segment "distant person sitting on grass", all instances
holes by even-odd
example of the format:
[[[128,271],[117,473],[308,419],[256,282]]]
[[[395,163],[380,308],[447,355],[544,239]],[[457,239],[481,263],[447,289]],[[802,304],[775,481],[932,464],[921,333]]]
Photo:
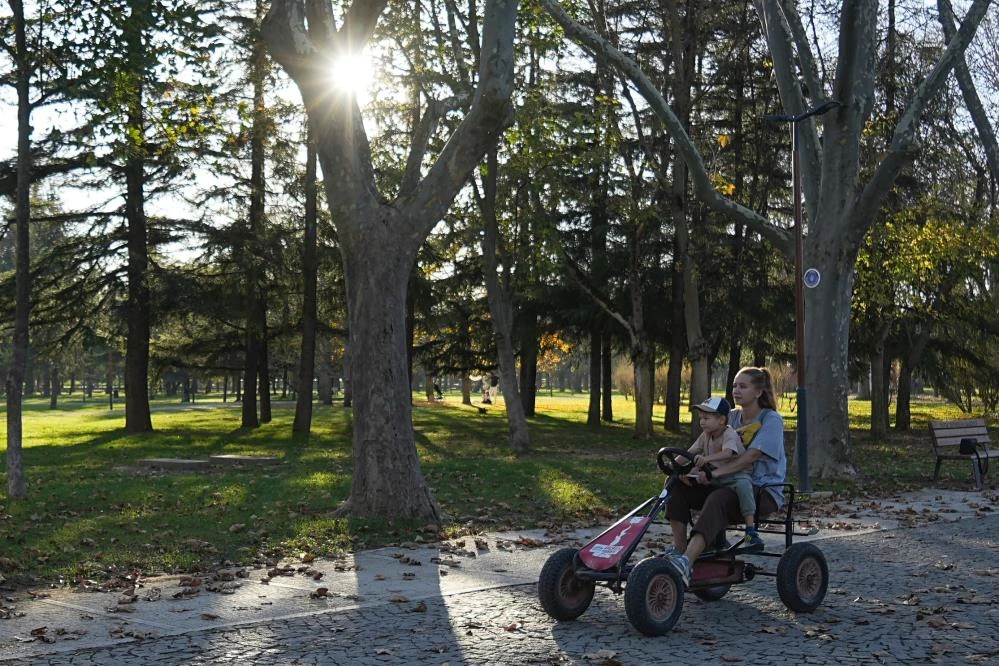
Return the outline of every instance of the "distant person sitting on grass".
[[[715,463],[729,462],[744,451],[739,434],[728,425],[729,403],[725,398],[712,397],[693,407],[698,414],[702,433],[687,451],[692,454],[695,468],[684,482],[690,484],[692,480],[730,488],[736,492],[746,528],[745,544],[751,546],[764,546],[763,542],[758,533],[755,524],[756,505],[751,476],[747,470],[740,470],[724,475],[714,475]]]

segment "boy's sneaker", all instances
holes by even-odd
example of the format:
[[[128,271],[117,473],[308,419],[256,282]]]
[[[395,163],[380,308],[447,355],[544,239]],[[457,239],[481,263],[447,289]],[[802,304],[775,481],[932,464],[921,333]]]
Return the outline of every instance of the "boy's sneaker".
[[[755,528],[747,528],[745,537],[742,542],[742,546],[747,547],[756,547],[762,550],[765,545],[762,539]]]
[[[692,566],[687,556],[683,554],[674,554],[670,556],[669,560],[681,577],[683,581],[685,589],[689,588],[692,572]]]

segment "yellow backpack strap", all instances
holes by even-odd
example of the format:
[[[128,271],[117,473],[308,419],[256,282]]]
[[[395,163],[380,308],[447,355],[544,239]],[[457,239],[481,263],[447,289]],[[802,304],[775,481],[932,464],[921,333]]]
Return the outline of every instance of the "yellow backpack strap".
[[[764,410],[759,419],[758,420],[744,425],[735,430],[739,435],[743,445],[748,448],[758,432],[761,428],[764,420],[769,410]]]
[[[736,431],[738,433],[743,445],[748,448],[751,443],[762,426],[761,421],[756,421],[739,427]]]

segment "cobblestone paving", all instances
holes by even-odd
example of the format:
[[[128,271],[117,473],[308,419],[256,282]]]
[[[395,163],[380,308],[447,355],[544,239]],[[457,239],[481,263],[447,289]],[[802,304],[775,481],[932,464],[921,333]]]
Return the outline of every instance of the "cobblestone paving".
[[[345,664],[367,666],[394,664],[709,664],[999,664],[999,516],[817,541],[830,564],[830,590],[822,607],[813,614],[795,615],[782,606],[773,578],[763,577],[734,588],[721,602],[705,603],[688,594],[679,624],[667,637],[645,638],[628,624],[621,597],[599,588],[590,609],[576,622],[556,623],[542,612],[531,584],[431,599],[423,605],[409,602],[219,630],[197,632],[5,663],[18,664]]]

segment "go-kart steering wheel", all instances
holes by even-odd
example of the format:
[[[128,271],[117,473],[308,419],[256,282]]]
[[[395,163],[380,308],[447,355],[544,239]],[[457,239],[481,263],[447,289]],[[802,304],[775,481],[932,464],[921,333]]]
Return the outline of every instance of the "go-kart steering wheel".
[[[689,473],[694,468],[693,456],[685,449],[662,447],[657,454],[657,463],[662,472],[668,476],[681,476]],[[678,458],[686,459],[686,463],[679,462]]]

